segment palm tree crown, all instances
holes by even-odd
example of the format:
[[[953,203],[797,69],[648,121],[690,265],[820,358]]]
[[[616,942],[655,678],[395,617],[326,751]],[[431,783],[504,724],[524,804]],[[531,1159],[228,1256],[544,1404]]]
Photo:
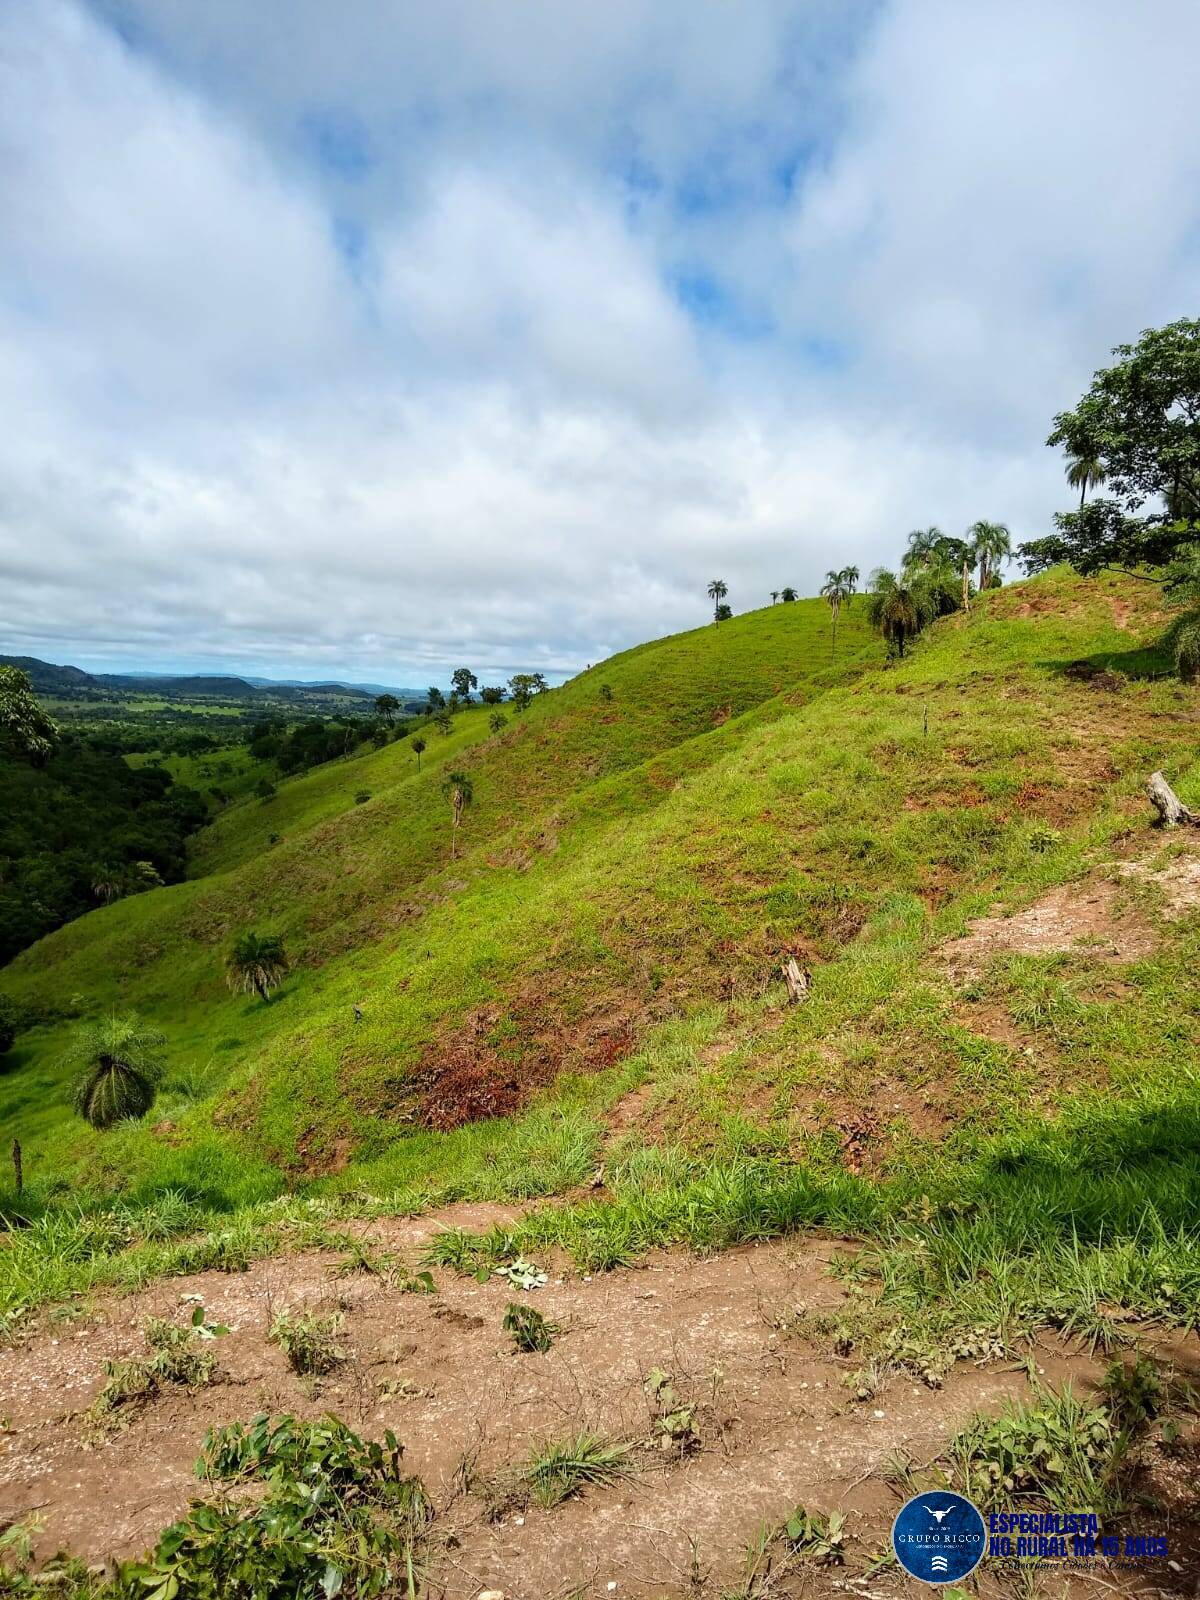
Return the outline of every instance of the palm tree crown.
[[[97,1130],[106,1129],[126,1118],[143,1116],[151,1107],[163,1072],[161,1052],[166,1040],[162,1034],[144,1027],[136,1014],[114,1016],[81,1026],[65,1062],[75,1068],[74,1099],[76,1111]]]
[[[989,579],[997,573],[1002,562],[1011,556],[1011,536],[1008,528],[1005,524],[979,520],[967,530],[971,556],[979,564],[979,590],[984,590],[988,585]]]
[[[707,587],[708,597],[714,601],[714,620],[720,622],[720,607],[728,592],[727,584],[722,580],[711,580]]]
[[[279,986],[289,969],[289,962],[281,936],[273,934],[260,935],[251,931],[239,936],[227,958],[226,971],[228,986],[235,992],[256,993],[266,1002],[272,989]]]
[[[1106,474],[1102,463],[1094,453],[1071,456],[1068,462],[1066,473],[1068,484],[1080,489],[1080,510],[1084,506],[1088,490],[1099,486],[1106,481]]]

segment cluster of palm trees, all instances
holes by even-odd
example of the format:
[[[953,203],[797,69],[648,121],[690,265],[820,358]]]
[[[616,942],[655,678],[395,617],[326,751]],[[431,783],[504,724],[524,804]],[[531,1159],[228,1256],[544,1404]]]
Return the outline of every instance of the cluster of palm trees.
[[[981,520],[973,524],[962,538],[946,535],[935,526],[911,532],[899,574],[883,568],[873,571],[868,584],[868,619],[883,634],[891,652],[902,658],[910,641],[935,619],[959,609],[969,610],[974,589],[973,578],[978,573],[978,592],[999,585],[1001,564],[1011,556],[1011,536],[1005,524]]]

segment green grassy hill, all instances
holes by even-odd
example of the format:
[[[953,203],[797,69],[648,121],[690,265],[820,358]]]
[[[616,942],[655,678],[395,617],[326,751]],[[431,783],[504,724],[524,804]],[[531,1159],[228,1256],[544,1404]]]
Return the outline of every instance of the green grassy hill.
[[[350,1148],[378,1150],[410,1130],[416,1099],[408,1081],[482,1005],[507,1002],[551,972],[550,988],[570,979],[567,944],[587,951],[597,909],[589,886],[568,904],[562,886],[602,870],[595,853],[623,856],[623,831],[662,805],[676,785],[738,745],[754,717],[773,718],[853,675],[880,653],[858,617],[842,622],[837,661],[831,661],[827,608],[810,602],[778,607],[628,651],[542,697],[494,736],[482,707],[459,715],[448,738],[431,732],[420,774],[406,741],[286,781],[266,804],[250,797],[228,808],[196,841],[190,882],[116,903],[43,941],[4,973],[4,987],[45,1021],[21,1039],[0,1084],[4,1125],[25,1144],[30,1176],[70,1171],[74,1182],[172,1182],[195,1188],[196,1148],[228,1154],[234,1193],[306,1171],[320,1171]],[[71,1119],[58,1062],[73,1019],[133,1004],[170,1037],[173,1090],[159,1104],[171,1130],[165,1140],[144,1129],[98,1140]],[[692,984],[658,970],[640,936],[613,957],[614,981],[601,986],[590,1006],[618,1006],[600,1049],[603,1061],[627,1052],[666,997]],[[228,994],[223,981],[222,956],[234,934],[251,925],[285,935],[295,975],[268,1008]],[[521,1078],[520,1101],[564,1063],[544,1043],[557,1015],[548,990],[537,1015],[506,1018],[496,1050]],[[468,767],[475,789],[460,861],[449,861],[449,812],[439,789],[447,769]],[[244,1163],[237,1144],[243,1127],[271,1161]],[[365,1024],[348,1032],[354,1001],[364,1004]],[[199,1184],[210,1199],[222,1198],[224,1179]],[[457,1121],[446,1107],[420,1121]]]
[[[985,1141],[1018,1136],[1089,1106],[1176,1093],[1193,1072],[1197,994],[1179,958],[1194,932],[1120,972],[1120,1007],[1112,1001],[1112,968],[1087,953],[999,957],[963,996],[935,958],[936,947],[997,901],[1011,905],[1102,870],[1132,835],[1153,849],[1142,784],[1161,765],[1185,795],[1198,796],[1193,691],[1170,680],[1152,644],[1162,625],[1148,586],[1049,577],[1005,590],[935,628],[905,663],[887,664],[857,615],[843,620],[837,662],[829,661],[828,611],[816,602],[776,607],[629,651],[548,694],[494,736],[482,709],[459,715],[449,738],[432,734],[421,773],[402,742],[283,783],[274,801],[233,804],[197,842],[192,880],[96,911],[30,949],[3,973],[3,988],[42,1018],[7,1059],[0,1084],[3,1129],[25,1145],[29,1206],[59,1190],[150,1199],[166,1191],[211,1209],[232,1209],[298,1185],[417,1204],[430,1196],[558,1193],[582,1182],[607,1151],[626,1178],[760,1161],[830,1173],[965,1172]],[[169,1036],[171,1071],[156,1108],[144,1121],[97,1136],[72,1116],[60,1058],[75,1019],[131,1004]],[[249,926],[284,934],[294,972],[269,1006],[227,993],[221,962],[233,935]],[[468,769],[476,791],[455,861],[441,782],[448,769]],[[790,951],[814,972],[811,1000],[785,1008],[777,964]],[[1099,688],[1079,660],[1124,674]]]

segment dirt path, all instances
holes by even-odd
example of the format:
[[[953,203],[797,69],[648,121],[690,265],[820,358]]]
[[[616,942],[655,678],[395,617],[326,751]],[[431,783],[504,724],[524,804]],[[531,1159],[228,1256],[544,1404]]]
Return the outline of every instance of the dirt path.
[[[743,1247],[706,1260],[666,1251],[642,1266],[590,1278],[561,1274],[525,1298],[564,1328],[548,1355],[516,1355],[499,1324],[513,1292],[506,1283],[436,1271],[436,1294],[405,1293],[366,1273],[338,1276],[336,1254],[317,1252],[259,1262],[240,1275],[201,1273],[102,1304],[85,1320],[55,1323],[0,1357],[0,1413],[7,1419],[0,1460],[0,1512],[5,1523],[35,1510],[43,1519],[39,1556],[65,1548],[94,1562],[139,1553],[197,1490],[191,1469],[207,1427],[266,1411],[313,1416],[332,1410],[367,1435],[391,1426],[405,1443],[408,1468],[422,1475],[437,1505],[432,1593],[463,1600],[492,1588],[512,1600],[545,1600],[551,1596],[718,1596],[737,1583],[747,1546],[764,1523],[777,1524],[797,1506],[848,1513],[852,1541],[846,1568],[812,1571],[799,1594],[896,1595],[908,1592],[894,1574],[865,1579],[871,1551],[883,1549],[903,1491],[888,1484],[888,1461],[899,1451],[928,1462],[972,1412],[1026,1389],[1024,1370],[959,1364],[937,1392],[897,1377],[869,1402],[855,1404],[842,1380],[850,1366],[786,1332],[798,1309],[835,1309],[845,1293],[826,1269],[836,1243],[811,1239]],[[103,1360],[145,1353],[143,1323],[151,1315],[186,1321],[195,1298],[230,1332],[215,1343],[219,1381],[194,1393],[172,1387],[106,1442],[90,1443],[83,1416],[101,1384]],[[519,1466],[538,1444],[588,1431],[636,1443],[631,1478],[546,1510],[505,1501]],[[318,1386],[295,1375],[266,1333],[274,1313],[287,1304],[339,1313],[344,1362]],[[695,1405],[700,1448],[686,1457],[650,1446],[654,1416],[643,1383],[654,1367],[669,1373],[682,1400]],[[424,1219],[371,1223],[374,1247],[398,1252],[414,1267],[424,1240],[439,1222],[476,1227],[511,1218],[511,1209],[475,1206]],[[1049,1345],[1038,1356],[1049,1382],[1089,1380],[1095,1364]],[[1071,1593],[1112,1593],[1089,1582]]]

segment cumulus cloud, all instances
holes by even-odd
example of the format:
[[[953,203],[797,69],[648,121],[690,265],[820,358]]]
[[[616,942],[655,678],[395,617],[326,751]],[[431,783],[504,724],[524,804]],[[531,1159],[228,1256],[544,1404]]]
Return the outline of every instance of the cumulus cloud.
[[[1000,517],[1028,536],[1062,503],[1061,467],[1041,445],[1051,413],[1071,401],[1113,342],[1195,307],[1200,119],[1186,75],[1200,40],[1200,14],[1187,4],[890,0],[864,5],[626,0],[572,7],[479,0],[331,14],[315,0],[275,8],[215,0],[40,0],[0,12],[0,647],[91,663],[428,680],[464,658],[490,675],[530,666],[563,673],[637,640],[703,620],[707,579],[725,577],[738,610],[788,582],[812,590],[827,565],[888,559],[910,525]]]

